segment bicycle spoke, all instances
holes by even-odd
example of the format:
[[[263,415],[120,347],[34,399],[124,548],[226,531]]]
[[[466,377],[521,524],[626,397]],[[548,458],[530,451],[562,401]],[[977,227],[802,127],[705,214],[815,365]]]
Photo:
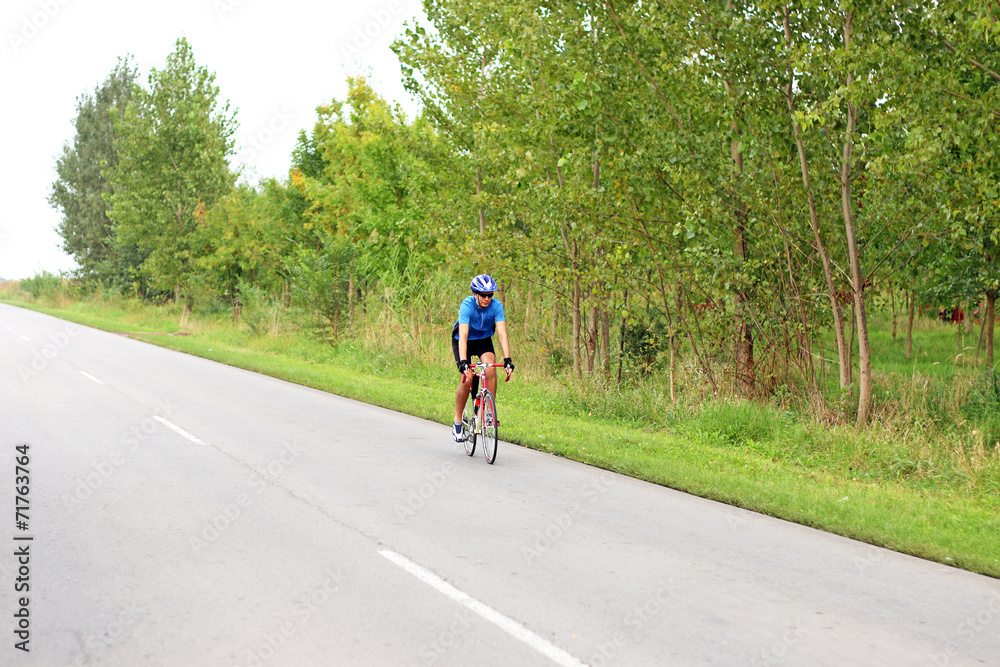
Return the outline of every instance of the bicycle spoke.
[[[488,463],[493,464],[496,459],[498,443],[498,427],[497,423],[495,402],[491,392],[485,391],[480,409],[482,413],[483,435],[483,449],[485,457]]]
[[[468,456],[472,456],[475,452],[476,444],[475,421],[473,406],[473,398],[470,396],[463,413],[463,430],[465,450]]]

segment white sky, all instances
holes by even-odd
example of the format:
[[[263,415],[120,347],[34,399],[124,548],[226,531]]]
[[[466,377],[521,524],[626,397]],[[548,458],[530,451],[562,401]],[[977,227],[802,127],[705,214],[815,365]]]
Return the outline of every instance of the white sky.
[[[139,69],[140,83],[146,87],[150,68],[163,68],[177,38],[185,36],[191,45],[197,62],[215,73],[221,99],[237,109],[236,160],[245,164],[250,183],[262,177],[287,175],[291,151],[300,129],[312,130],[316,106],[346,95],[346,75],[365,74],[381,96],[401,103],[411,119],[418,109],[402,88],[398,62],[388,46],[406,23],[423,16],[419,0],[336,0],[329,2],[254,0],[174,0],[170,2],[137,2],[133,0],[4,0],[0,12],[0,91],[0,147],[0,279],[23,279],[45,270],[56,273],[74,268],[76,263],[61,250],[61,239],[55,231],[61,215],[47,203],[62,145],[72,140],[76,98],[100,84],[114,68],[118,58],[131,54]]]

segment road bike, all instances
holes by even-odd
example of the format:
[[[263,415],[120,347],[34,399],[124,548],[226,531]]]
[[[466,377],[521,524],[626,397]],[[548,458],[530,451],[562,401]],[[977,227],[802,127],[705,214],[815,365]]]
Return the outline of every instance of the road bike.
[[[486,369],[491,368],[504,368],[502,363],[481,362],[469,367],[474,375],[470,392],[470,398],[474,396],[474,400],[467,400],[462,420],[464,441],[466,453],[471,457],[475,452],[477,441],[481,440],[484,454],[487,462],[492,465],[496,460],[498,441],[498,422],[496,411],[495,398],[486,386]],[[509,381],[512,373],[508,369],[505,381]]]

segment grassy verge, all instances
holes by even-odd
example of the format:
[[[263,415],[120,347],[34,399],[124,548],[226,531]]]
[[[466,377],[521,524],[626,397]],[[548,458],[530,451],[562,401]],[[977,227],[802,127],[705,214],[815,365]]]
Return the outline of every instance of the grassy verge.
[[[997,454],[987,450],[988,463],[975,469],[933,464],[932,455],[918,461],[903,441],[909,433],[858,432],[799,421],[795,416],[751,404],[719,403],[650,416],[642,391],[618,396],[613,408],[602,406],[607,396],[582,394],[558,379],[526,373],[500,390],[499,405],[504,421],[502,436],[505,440],[759,512],[994,577],[1000,577],[1000,502],[996,480]],[[131,309],[81,303],[58,309],[15,303],[90,326],[124,333],[156,344],[446,424],[451,422],[455,376],[450,364],[393,364],[355,341],[330,346],[303,335],[257,336],[218,321],[203,319],[186,323],[184,336],[145,335],[139,332],[181,333],[176,312],[151,308]],[[449,358],[442,340],[441,359]]]

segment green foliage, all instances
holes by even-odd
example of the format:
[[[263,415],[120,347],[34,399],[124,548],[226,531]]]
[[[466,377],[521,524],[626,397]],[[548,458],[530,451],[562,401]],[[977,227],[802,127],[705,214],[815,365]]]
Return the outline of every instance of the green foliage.
[[[961,407],[961,412],[969,422],[975,425],[977,433],[987,448],[994,448],[998,457],[1000,457],[1000,373],[993,369],[989,369],[978,377],[972,389]]]
[[[283,307],[279,300],[274,295],[259,287],[242,280],[237,284],[240,319],[254,335],[276,335],[279,331]]]
[[[669,349],[669,335],[667,325],[660,319],[650,321],[638,321],[627,324],[624,330],[623,343],[623,352],[626,362],[640,374],[648,374],[657,362],[659,355]]]
[[[297,264],[292,270],[295,302],[307,312],[311,324],[326,338],[333,339],[337,337],[346,323],[351,294],[349,289],[351,272],[355,254],[352,244],[343,239],[335,240],[330,238],[320,251],[302,253]]]
[[[118,165],[118,152],[112,125],[113,114],[121,114],[131,99],[137,74],[134,66],[127,60],[120,60],[115,68],[94,92],[81,95],[77,101],[77,115],[74,121],[75,136],[72,143],[67,143],[56,163],[57,180],[53,183],[49,203],[63,214],[57,231],[63,239],[63,249],[74,258],[80,267],[80,275],[122,288],[134,281],[143,256],[134,244],[119,243],[108,213],[107,198],[113,190],[106,174]]]
[[[227,158],[232,151],[235,122],[227,106],[219,109],[214,75],[196,63],[190,44],[183,38],[178,40],[163,69],[151,71],[148,90],[137,88],[123,114],[116,113],[114,123],[119,164],[109,166],[107,173],[112,186],[110,218],[114,221],[119,242],[138,246],[145,256],[141,267],[156,288],[179,292],[190,285],[201,251],[196,242],[199,221],[213,204],[230,190],[236,178],[227,165]]]
[[[44,271],[30,278],[19,281],[19,289],[35,299],[52,301],[58,295],[63,288],[64,278],[46,271]]]

